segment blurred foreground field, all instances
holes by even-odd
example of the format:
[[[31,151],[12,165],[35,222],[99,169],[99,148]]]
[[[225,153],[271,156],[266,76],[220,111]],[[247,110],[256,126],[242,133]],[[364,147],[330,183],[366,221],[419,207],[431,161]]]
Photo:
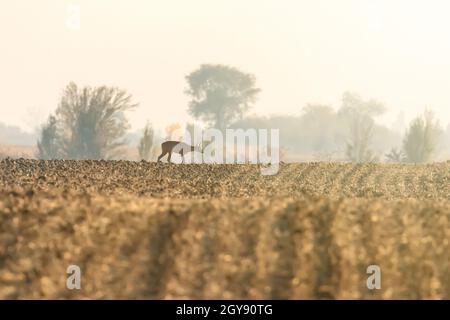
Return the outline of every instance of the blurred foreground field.
[[[277,176],[262,176],[256,165],[175,165],[119,161],[64,161],[4,160],[0,163],[0,298],[89,298],[172,299],[177,298],[244,299],[343,299],[347,298],[366,299],[450,298],[450,162],[418,166],[412,165],[340,164],[318,163],[282,165]],[[380,265],[382,274],[382,290],[368,290],[366,286],[366,267],[372,264]],[[71,264],[79,265],[82,271],[81,290],[66,290],[66,267]]]

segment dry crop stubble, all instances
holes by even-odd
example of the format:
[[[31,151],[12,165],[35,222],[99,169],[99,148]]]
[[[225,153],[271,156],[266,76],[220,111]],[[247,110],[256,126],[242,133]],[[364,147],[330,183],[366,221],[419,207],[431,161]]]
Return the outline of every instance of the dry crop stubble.
[[[261,176],[257,165],[175,165],[120,161],[64,161],[2,160],[0,164],[0,298],[138,298],[173,299],[177,298],[258,299],[309,299],[314,298],[335,299],[450,298],[449,254],[450,228],[450,163],[419,165],[336,164],[332,163],[284,164],[276,176]],[[69,290],[65,288],[66,269],[69,264],[78,264],[82,271],[82,290]],[[371,264],[380,265],[382,272],[382,290],[368,290],[366,286],[366,267]]]

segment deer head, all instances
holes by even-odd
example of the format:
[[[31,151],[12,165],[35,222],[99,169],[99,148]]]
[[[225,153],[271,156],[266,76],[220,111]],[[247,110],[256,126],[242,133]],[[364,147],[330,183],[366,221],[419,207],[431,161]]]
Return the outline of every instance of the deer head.
[[[195,151],[198,152],[203,153],[203,151],[201,147],[201,143],[199,143],[195,146],[191,146],[191,151]]]

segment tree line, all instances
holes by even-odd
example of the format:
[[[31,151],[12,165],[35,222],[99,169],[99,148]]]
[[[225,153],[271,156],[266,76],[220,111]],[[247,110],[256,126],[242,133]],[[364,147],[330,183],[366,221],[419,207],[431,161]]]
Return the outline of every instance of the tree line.
[[[223,130],[227,128],[280,128],[280,144],[288,154],[308,154],[318,160],[341,160],[359,162],[375,162],[382,161],[420,163],[432,160],[445,133],[431,111],[427,110],[412,121],[403,135],[377,123],[376,119],[386,112],[384,104],[374,99],[366,100],[354,93],[347,92],[343,94],[341,104],[337,110],[330,106],[309,104],[302,109],[300,116],[277,115],[266,117],[248,115],[249,111],[256,101],[260,90],[256,85],[256,77],[230,66],[205,64],[186,76],[187,88],[185,92],[189,97],[188,112],[195,120],[200,121],[207,126]],[[63,91],[56,111],[48,117],[47,122],[42,126],[37,144],[39,159],[116,159],[124,157],[126,143],[125,137],[130,127],[126,113],[138,107],[129,93],[117,87],[80,87],[70,82]],[[155,132],[149,121],[144,129],[137,147],[140,159],[149,160],[155,139]],[[166,131],[176,130],[180,126],[174,125]],[[386,147],[391,148],[388,153],[384,154]],[[450,125],[446,133],[450,134]]]

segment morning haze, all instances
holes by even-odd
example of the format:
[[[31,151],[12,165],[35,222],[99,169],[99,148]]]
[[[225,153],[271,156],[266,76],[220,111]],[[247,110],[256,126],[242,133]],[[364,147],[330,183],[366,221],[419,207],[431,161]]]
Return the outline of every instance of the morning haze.
[[[422,300],[450,300],[450,19],[449,0],[74,0],[13,0],[0,3],[0,98],[0,300],[113,300],[157,300],[150,306],[156,314],[213,316],[219,314],[259,316],[304,311],[301,300]],[[164,300],[179,300],[177,308],[162,306]]]
[[[128,115],[133,130],[141,130],[148,120],[162,133],[167,125],[175,122],[184,123],[195,120],[187,113],[189,98],[184,92],[187,86],[185,76],[204,63],[229,65],[254,75],[260,92],[249,114],[267,115],[280,114],[299,116],[307,104],[331,105],[336,111],[341,105],[343,92],[355,92],[365,99],[375,98],[385,104],[387,111],[376,119],[388,127],[396,126],[402,132],[410,121],[427,107],[433,110],[444,129],[450,121],[450,95],[447,90],[450,79],[450,44],[446,40],[450,31],[450,21],[445,17],[450,5],[444,1],[296,1],[229,0],[225,1],[132,1],[57,1],[45,0],[37,2],[19,0],[2,4],[0,15],[1,26],[0,33],[4,43],[0,61],[2,96],[2,122],[30,131],[41,125],[56,108],[64,87],[72,81],[81,86],[117,86],[128,91],[140,105]],[[74,10],[80,13],[79,25],[73,23]],[[405,120],[397,121],[402,113]]]

